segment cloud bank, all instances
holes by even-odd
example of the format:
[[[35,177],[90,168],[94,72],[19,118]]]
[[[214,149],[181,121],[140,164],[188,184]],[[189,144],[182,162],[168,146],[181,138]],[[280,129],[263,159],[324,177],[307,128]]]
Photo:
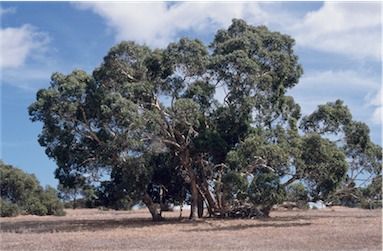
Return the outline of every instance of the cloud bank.
[[[290,29],[294,36],[298,45],[326,52],[342,54],[357,59],[366,59],[381,60],[381,28],[382,24],[381,13],[381,3],[351,2],[325,2],[323,6],[318,10],[313,12],[309,12],[306,16]]]
[[[247,15],[251,15],[259,16],[262,20],[262,13],[258,3],[239,3],[195,2],[179,2],[170,4],[166,2],[140,2],[121,3],[99,2],[87,3],[74,3],[74,7],[81,10],[91,10],[105,19],[108,26],[117,32],[116,40],[135,40],[153,47],[162,47],[173,41],[177,38],[179,32],[185,32],[192,31],[200,33],[215,31],[220,28],[229,26],[233,18],[242,18]]]
[[[336,71],[330,70],[309,72],[302,77],[299,84],[289,92],[302,107],[302,111],[304,114],[308,114],[314,111],[319,104],[323,104],[330,101],[332,102],[338,99],[342,99],[349,107],[353,115],[355,115],[355,119],[367,121],[377,125],[382,123],[381,118],[382,107],[381,100],[382,91],[380,78],[361,73],[354,70],[338,70]]]
[[[381,56],[381,3],[349,2],[325,2],[322,7],[315,11],[309,12],[302,18],[293,11],[288,10],[289,4],[242,2],[235,3],[219,2],[178,2],[170,4],[166,2],[129,2],[122,3],[98,2],[83,2],[72,4],[78,9],[91,10],[106,20],[108,26],[116,31],[116,40],[135,40],[153,47],[162,47],[175,40],[179,32],[195,31],[199,33],[214,32],[220,28],[227,28],[233,18],[241,18],[252,24],[258,25],[263,24],[275,26],[278,30],[292,35],[296,40],[298,45],[325,52],[341,54],[359,59],[369,59],[379,60]]]
[[[367,97],[367,101],[369,106],[374,108],[374,111],[372,115],[371,119],[374,124],[382,124],[382,112],[383,114],[382,100],[383,96],[382,95],[382,85],[377,93],[376,91],[375,94],[370,97]]]

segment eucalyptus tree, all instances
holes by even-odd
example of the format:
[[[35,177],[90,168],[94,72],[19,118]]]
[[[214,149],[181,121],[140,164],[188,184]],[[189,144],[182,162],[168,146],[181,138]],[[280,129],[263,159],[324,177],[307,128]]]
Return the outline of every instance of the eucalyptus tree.
[[[147,164],[153,154],[170,151],[180,160],[180,169],[190,184],[193,200],[197,202],[196,178],[191,166],[189,150],[192,138],[199,135],[195,128],[198,123],[198,104],[191,98],[181,98],[188,88],[202,79],[209,58],[207,50],[199,40],[181,39],[179,43],[171,43],[166,50],[151,51],[147,46],[142,46],[132,42],[122,42],[111,49],[101,65],[91,76],[77,69],[68,75],[57,73],[53,74],[50,88],[40,90],[37,94],[37,101],[30,106],[29,110],[32,121],[42,121],[44,125],[39,140],[40,144],[45,147],[47,155],[55,159],[58,166],[57,177],[63,177],[62,173],[73,173],[96,178],[104,170],[113,170],[112,174],[121,172],[129,176],[131,185],[130,195],[134,201],[137,196],[143,196],[143,200],[150,210],[154,219],[160,218],[158,210],[146,190],[146,186],[150,181],[153,170]],[[171,99],[168,107],[160,102],[161,97]],[[196,211],[194,203],[192,212]]]
[[[293,49],[294,41],[290,36],[270,31],[264,26],[255,27],[247,24],[242,20],[234,19],[232,25],[226,30],[219,30],[210,46],[212,53],[212,77],[225,92],[222,104],[213,112],[213,120],[216,125],[216,130],[225,143],[225,165],[218,165],[217,176],[217,190],[222,189],[223,193],[216,193],[218,206],[223,213],[240,201],[252,201],[254,205],[264,204],[261,208],[266,215],[273,204],[280,199],[273,199],[275,194],[283,193],[283,188],[280,184],[280,179],[288,169],[293,152],[291,145],[298,136],[296,122],[300,117],[300,106],[294,102],[293,98],[285,95],[287,90],[295,86],[303,72]],[[238,185],[240,181],[247,183],[251,176],[251,183],[247,185]],[[242,194],[243,199],[239,200],[238,194]],[[273,189],[276,193],[271,195]]]
[[[321,105],[311,114],[303,118],[300,126],[306,134],[315,134],[320,135],[338,146],[338,149],[342,151],[347,162],[346,176],[338,186],[332,196],[341,198],[351,197],[357,200],[363,200],[363,196],[359,188],[366,187],[382,176],[382,147],[373,143],[370,138],[370,130],[365,123],[353,120],[350,112],[347,106],[343,104],[343,100],[336,100],[335,102],[331,102]],[[379,198],[381,191],[377,195]]]
[[[344,157],[335,144],[316,134],[300,135],[297,123],[301,118],[300,107],[286,92],[297,84],[303,71],[293,50],[294,41],[290,36],[270,31],[264,26],[258,27],[246,24],[243,20],[234,19],[230,28],[219,30],[208,48],[198,39],[182,38],[163,49],[154,49],[132,42],[122,42],[111,48],[99,67],[90,75],[78,69],[69,74],[53,73],[50,87],[38,91],[36,101],[28,107],[32,121],[42,121],[43,129],[38,141],[46,150],[47,155],[57,162],[56,176],[64,181],[66,177],[77,177],[96,180],[106,171],[110,174],[110,180],[102,182],[99,191],[104,189],[112,200],[121,200],[133,205],[141,200],[148,206],[154,220],[162,219],[158,205],[148,191],[149,184],[157,182],[168,187],[170,201],[180,202],[190,196],[191,206],[190,219],[203,216],[203,201],[207,206],[210,215],[221,216],[233,215],[244,207],[248,208],[247,216],[254,214],[268,215],[272,206],[283,199],[286,186],[300,179],[305,179],[313,184],[313,192],[324,196],[332,191],[344,174]],[[324,151],[310,151],[318,148]]]

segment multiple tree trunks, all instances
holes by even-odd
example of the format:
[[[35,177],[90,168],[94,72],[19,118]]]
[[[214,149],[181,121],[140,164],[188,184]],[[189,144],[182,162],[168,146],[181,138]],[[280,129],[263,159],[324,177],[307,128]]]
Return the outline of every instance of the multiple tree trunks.
[[[110,172],[111,180],[100,184],[100,198],[107,197],[99,203],[116,205],[126,199],[130,203],[137,203],[142,199],[149,209],[154,220],[162,220],[161,208],[145,190],[153,180],[156,171],[169,180],[176,173],[181,181],[177,181],[177,187],[183,190],[189,189],[191,204],[190,219],[203,216],[203,203],[207,206],[210,215],[224,217],[252,217],[260,215],[267,216],[272,205],[283,202],[284,188],[299,180],[304,182],[308,195],[313,198],[330,196],[338,187],[353,188],[362,174],[370,177],[365,182],[381,176],[382,147],[371,142],[367,125],[353,120],[349,109],[339,100],[322,105],[310,115],[302,117],[300,106],[286,93],[298,83],[303,70],[293,49],[295,39],[277,32],[269,31],[267,27],[247,25],[244,20],[234,19],[228,29],[219,30],[211,44],[207,46],[197,39],[182,38],[177,42],[171,43],[164,49],[152,49],[132,41],[124,41],[110,49],[100,66],[90,75],[84,71],[76,70],[69,74],[56,73],[52,74],[50,87],[37,92],[36,101],[28,107],[31,121],[45,124],[39,138],[40,145],[46,148],[47,155],[56,161],[57,167],[55,174],[61,184],[69,183],[70,189],[80,182],[83,190],[87,182],[98,181],[105,171]],[[162,153],[169,154],[173,168],[164,161],[162,170],[152,160]],[[381,188],[377,187],[367,192],[372,200],[377,195],[381,197]],[[215,94],[222,89],[225,94],[222,100],[215,99]],[[250,174],[254,181],[249,182],[243,174]],[[172,199],[179,201],[179,194]],[[248,206],[247,202],[260,207]],[[281,183],[286,177],[288,182]],[[239,200],[238,207],[234,200]]]

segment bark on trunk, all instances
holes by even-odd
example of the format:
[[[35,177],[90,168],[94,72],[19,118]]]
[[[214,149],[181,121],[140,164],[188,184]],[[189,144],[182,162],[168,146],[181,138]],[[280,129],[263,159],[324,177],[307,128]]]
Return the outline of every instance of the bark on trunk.
[[[196,177],[194,173],[194,171],[190,166],[189,171],[190,180],[191,192],[192,192],[191,197],[191,210],[189,219],[191,220],[195,220],[197,217],[198,199],[199,194],[197,186]]]
[[[198,199],[199,193],[197,185],[197,180],[190,158],[190,153],[188,147],[181,152],[180,158],[181,164],[185,170],[187,170],[189,180],[187,181],[190,185],[191,189],[191,209],[189,219],[194,220],[197,218]]]
[[[155,221],[161,221],[165,219],[161,216],[161,212],[159,207],[154,203],[152,199],[148,193],[145,193],[144,196],[143,201],[148,208],[152,216],[152,220]]]
[[[201,194],[199,192],[198,194],[198,218],[202,218],[203,217],[204,207],[204,200]]]
[[[272,208],[272,206],[267,206],[265,207],[260,210],[263,214],[264,217],[267,218],[269,217],[270,212]]]
[[[201,188],[203,195],[206,200],[207,206],[208,212],[209,210],[209,215],[212,216],[216,210],[217,209],[217,205],[215,200],[209,189],[209,185],[207,180],[205,172],[203,172],[205,171],[201,172],[202,181]]]

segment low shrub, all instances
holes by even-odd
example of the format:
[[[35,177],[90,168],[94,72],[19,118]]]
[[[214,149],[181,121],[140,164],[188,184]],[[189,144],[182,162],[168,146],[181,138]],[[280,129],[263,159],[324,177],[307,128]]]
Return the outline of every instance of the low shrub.
[[[17,204],[13,203],[9,203],[5,202],[1,197],[0,199],[0,211],[1,217],[13,217],[18,216],[21,212],[21,210]]]
[[[1,195],[1,217],[16,216],[20,214],[30,214],[42,216],[47,215],[55,215],[60,216],[65,215],[63,204],[59,199],[57,195],[57,191],[52,187],[48,186],[45,189],[40,186],[39,182],[33,174],[26,173],[21,170],[10,165],[6,165],[0,160],[0,173]]]

